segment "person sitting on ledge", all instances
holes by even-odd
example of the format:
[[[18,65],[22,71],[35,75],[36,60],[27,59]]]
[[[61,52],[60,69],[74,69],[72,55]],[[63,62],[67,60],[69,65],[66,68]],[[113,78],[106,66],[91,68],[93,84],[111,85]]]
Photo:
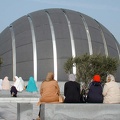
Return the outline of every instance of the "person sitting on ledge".
[[[103,103],[120,103],[120,90],[119,85],[116,81],[115,83],[115,77],[113,75],[109,74],[106,79],[106,82],[103,89],[103,94],[104,98]]]
[[[87,97],[87,103],[103,103],[103,97],[102,93],[103,89],[100,81],[101,81],[100,75],[94,75],[93,79],[94,80],[90,83],[88,92]]]
[[[11,88],[10,83],[8,77],[7,76],[3,79],[2,84],[2,90],[10,90],[10,86]]]
[[[31,76],[28,81],[28,83],[26,89],[27,92],[38,92],[37,86],[35,80],[33,79],[35,78]]]
[[[50,71],[47,75],[46,79],[43,81],[40,87],[40,95],[41,97],[38,102],[37,105],[41,105],[43,103],[55,103],[53,102],[58,103],[59,101],[60,90],[59,87],[58,83],[55,79],[54,81],[54,74],[51,72]],[[39,111],[38,118],[35,120],[40,120],[40,109]],[[40,108],[41,110],[41,107]]]
[[[65,98],[64,103],[80,103],[80,84],[75,81],[76,79],[75,80],[75,75],[74,74],[70,74],[68,79],[70,80],[66,82],[64,86],[64,94]]]

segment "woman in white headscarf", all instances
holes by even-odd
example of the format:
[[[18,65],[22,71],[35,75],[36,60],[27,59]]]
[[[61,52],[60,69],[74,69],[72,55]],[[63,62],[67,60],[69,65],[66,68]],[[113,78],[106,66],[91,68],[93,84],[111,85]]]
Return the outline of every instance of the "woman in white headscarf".
[[[25,83],[23,79],[21,78],[23,77],[19,77],[20,82],[22,85],[22,89],[26,88],[25,87]]]
[[[18,92],[22,92],[24,88],[23,83],[23,81],[16,76],[14,77],[14,81],[15,81],[13,86],[15,86]]]
[[[79,103],[80,101],[80,84],[75,81],[76,79],[74,74],[70,74],[68,80],[69,78],[69,81],[65,83],[64,88],[64,94],[65,98],[64,103]]]
[[[119,85],[116,81],[115,83],[115,79],[113,75],[109,74],[106,79],[106,82],[103,89],[103,93],[104,99],[103,103],[120,103],[120,90]]]
[[[2,90],[2,79],[0,79],[0,90]]]

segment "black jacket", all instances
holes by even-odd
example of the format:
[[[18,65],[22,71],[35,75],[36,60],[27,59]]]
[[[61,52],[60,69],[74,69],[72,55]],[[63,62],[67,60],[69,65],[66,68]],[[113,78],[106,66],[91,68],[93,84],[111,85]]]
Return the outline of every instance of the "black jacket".
[[[64,94],[65,98],[64,103],[79,103],[80,101],[80,84],[74,81],[75,82],[71,81],[69,81],[65,83],[64,88]]]
[[[101,83],[99,82],[92,82],[90,85],[89,91],[87,97],[87,102],[90,103],[103,103],[103,97],[102,93],[103,89]]]

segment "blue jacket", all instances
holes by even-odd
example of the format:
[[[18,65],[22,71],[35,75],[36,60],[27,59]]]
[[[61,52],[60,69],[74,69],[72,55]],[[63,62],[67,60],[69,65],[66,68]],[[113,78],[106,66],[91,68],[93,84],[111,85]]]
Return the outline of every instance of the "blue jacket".
[[[101,83],[99,82],[92,82],[90,85],[87,97],[87,102],[90,103],[103,103],[103,97],[102,93],[103,89]]]

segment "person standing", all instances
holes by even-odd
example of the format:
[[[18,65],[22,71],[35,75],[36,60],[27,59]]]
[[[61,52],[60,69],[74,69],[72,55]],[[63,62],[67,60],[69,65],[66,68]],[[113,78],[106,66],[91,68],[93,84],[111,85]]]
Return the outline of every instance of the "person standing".
[[[100,75],[97,74],[93,76],[93,81],[90,83],[88,92],[87,97],[87,103],[103,103],[103,97],[102,93],[103,89],[101,84],[101,80]]]
[[[66,82],[64,86],[64,97],[65,95],[64,103],[80,103],[80,84],[75,81],[76,79],[75,80],[75,75],[74,74],[70,74],[68,79],[70,80]]]
[[[103,89],[103,93],[104,99],[103,103],[120,103],[120,90],[119,85],[116,81],[115,83],[115,77],[113,75],[109,74],[106,79],[106,82]]]

